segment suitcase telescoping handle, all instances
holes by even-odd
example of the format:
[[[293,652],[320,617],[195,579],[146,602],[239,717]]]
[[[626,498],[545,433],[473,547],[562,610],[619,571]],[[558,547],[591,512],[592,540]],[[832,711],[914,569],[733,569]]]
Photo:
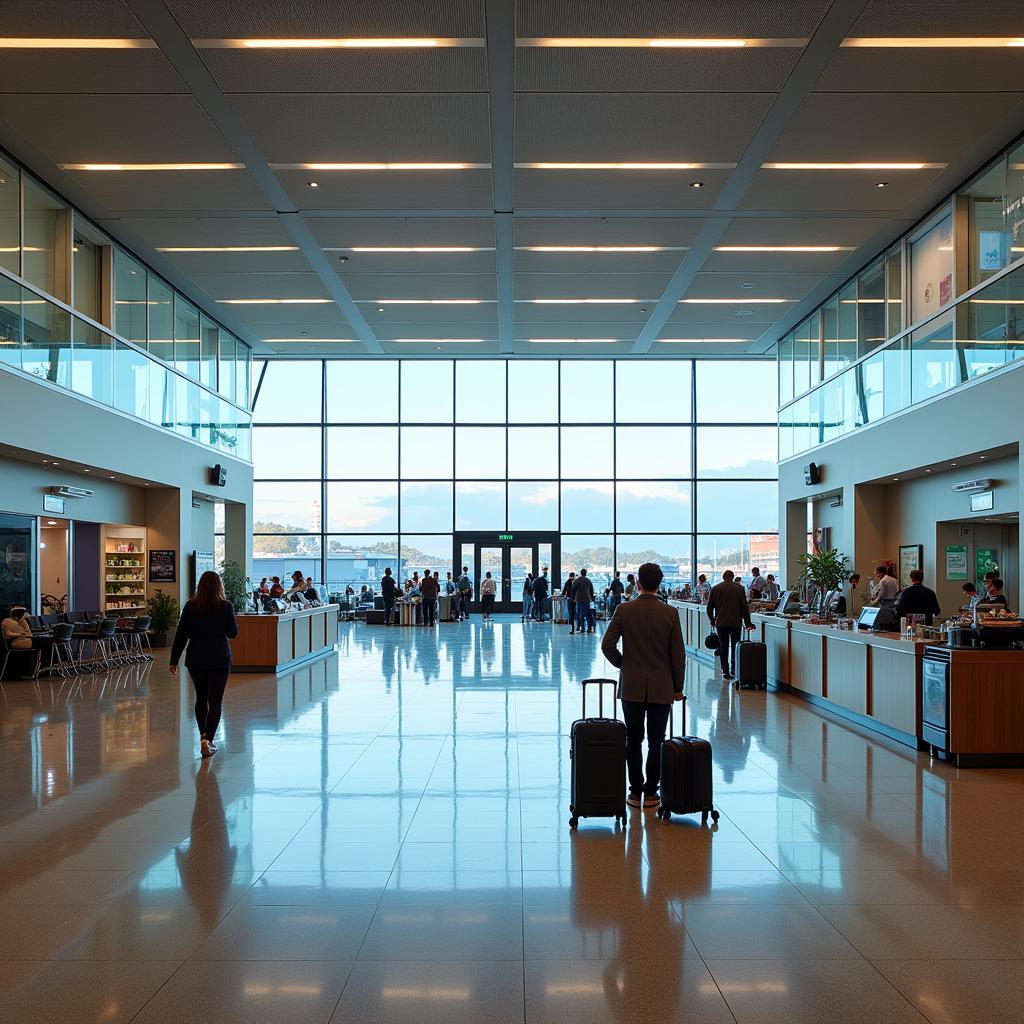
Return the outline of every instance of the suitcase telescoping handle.
[[[674,730],[673,725],[674,713],[674,709],[677,703],[681,707],[683,716],[685,716],[686,695],[684,694],[682,701],[674,701],[670,708],[670,712],[668,718],[668,739],[674,738]],[[685,736],[685,717],[683,717],[681,724],[681,736]]]
[[[615,680],[603,679],[585,679],[582,684],[582,717],[586,719],[586,696],[588,686],[595,685],[598,687],[599,701],[599,717],[604,717],[603,710],[603,695],[605,686],[612,686],[612,695],[613,718],[617,718],[617,708],[614,694],[616,685]]]

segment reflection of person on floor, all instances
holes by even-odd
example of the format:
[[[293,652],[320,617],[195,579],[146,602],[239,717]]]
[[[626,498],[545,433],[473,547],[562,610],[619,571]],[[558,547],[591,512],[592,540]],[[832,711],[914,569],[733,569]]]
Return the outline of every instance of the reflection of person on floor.
[[[182,885],[197,913],[204,928],[212,930],[224,915],[238,855],[237,847],[231,845],[217,776],[212,769],[212,762],[204,759],[195,778],[195,801],[191,823],[191,833],[186,847],[176,847],[175,857]]]
[[[432,679],[440,678],[440,663],[438,655],[438,641],[437,634],[418,631],[413,636],[417,658],[425,683],[429,684]]]
[[[708,738],[711,743],[714,762],[721,767],[724,782],[727,786],[733,782],[735,771],[745,766],[751,743],[750,730],[742,728],[740,721],[741,695],[736,691],[723,679],[718,684],[720,688],[717,701],[715,715],[712,720]]]

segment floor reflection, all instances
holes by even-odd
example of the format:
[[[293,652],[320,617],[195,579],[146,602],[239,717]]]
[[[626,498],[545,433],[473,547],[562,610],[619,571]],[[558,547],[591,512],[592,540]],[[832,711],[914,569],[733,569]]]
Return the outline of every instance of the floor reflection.
[[[569,725],[579,714],[581,680],[610,674],[594,635],[569,635],[566,628],[501,618],[425,629],[344,626],[337,654],[280,677],[235,677],[228,688],[219,754],[207,763],[197,758],[188,680],[173,679],[161,662],[61,685],[5,684],[0,711],[0,1004],[4,1019],[299,1021],[643,1021],[650,1020],[1017,1021],[1022,993],[1008,965],[1024,959],[1024,872],[1017,856],[1024,831],[1024,772],[956,771],[781,695],[735,691],[704,662],[689,662],[685,730],[712,740],[719,826],[634,812],[624,832],[590,819],[574,835],[567,830]]]

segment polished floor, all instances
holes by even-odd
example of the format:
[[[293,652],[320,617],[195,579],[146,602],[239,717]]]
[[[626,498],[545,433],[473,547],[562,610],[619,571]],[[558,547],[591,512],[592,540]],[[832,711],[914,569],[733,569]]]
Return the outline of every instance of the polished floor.
[[[634,811],[625,832],[598,820],[568,830],[568,727],[579,712],[581,679],[609,674],[596,637],[501,617],[425,630],[345,626],[337,655],[282,678],[235,676],[229,687],[220,751],[211,762],[197,761],[188,686],[157,663],[75,683],[5,684],[0,716],[0,1019],[15,1022],[323,1024],[649,1021],[1018,1024],[1024,1017],[1024,771],[954,771],[777,694],[734,691],[701,662],[688,664],[686,728],[714,744],[717,829]]]

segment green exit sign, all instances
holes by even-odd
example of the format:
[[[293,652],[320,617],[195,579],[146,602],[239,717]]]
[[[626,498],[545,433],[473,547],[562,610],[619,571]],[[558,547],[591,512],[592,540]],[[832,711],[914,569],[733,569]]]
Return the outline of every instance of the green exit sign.
[[[498,541],[514,541],[514,535],[512,534],[498,534]]]

